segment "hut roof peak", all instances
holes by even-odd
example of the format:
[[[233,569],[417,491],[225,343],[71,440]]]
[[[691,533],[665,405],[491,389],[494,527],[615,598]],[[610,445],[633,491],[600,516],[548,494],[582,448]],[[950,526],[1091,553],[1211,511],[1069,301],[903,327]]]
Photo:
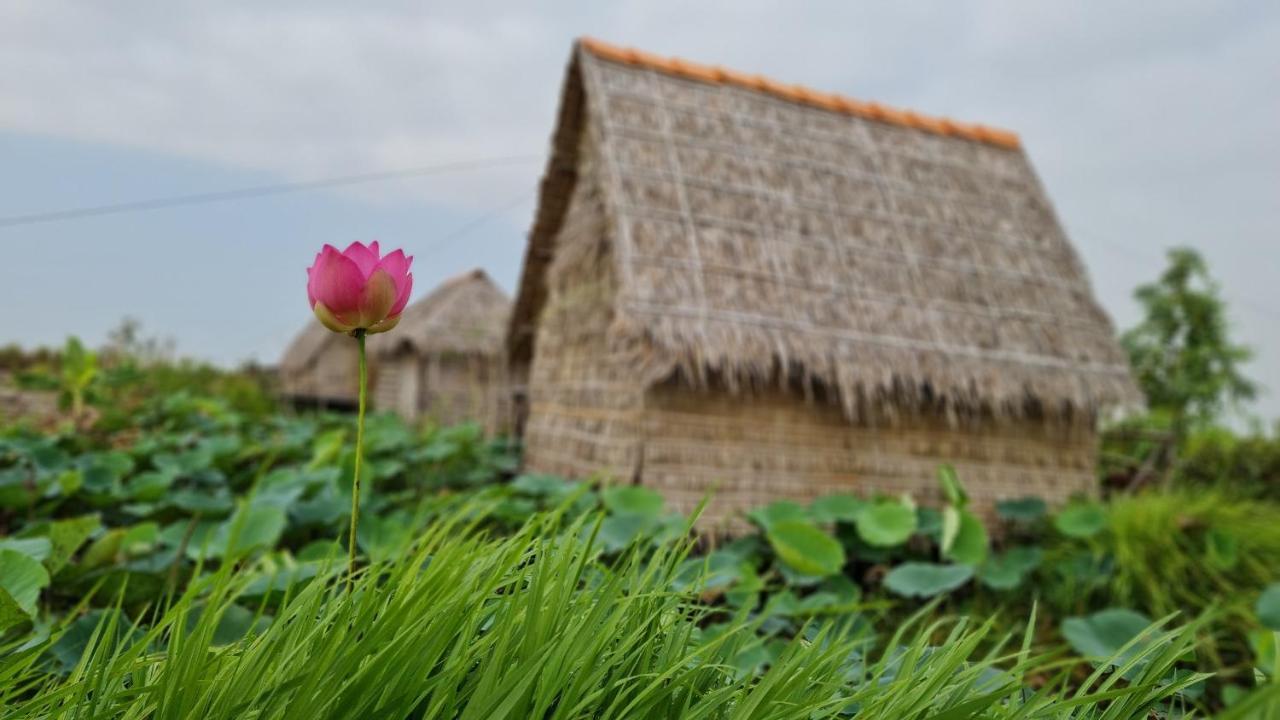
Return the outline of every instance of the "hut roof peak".
[[[666,57],[627,47],[617,46],[591,37],[583,37],[578,40],[580,48],[606,60],[651,69],[675,76],[710,84],[730,85],[756,90],[777,97],[821,109],[942,135],[958,137],[1008,148],[1020,148],[1020,137],[1014,132],[981,124],[961,122],[949,118],[927,115],[874,102],[868,102],[833,93],[826,93],[798,85],[783,83],[761,75],[751,75],[718,66],[707,65],[675,57]]]
[[[392,354],[408,348],[421,353],[440,352],[487,354],[501,353],[504,329],[510,310],[511,301],[484,270],[477,267],[446,279],[426,296],[407,307],[400,324],[379,347],[378,354]]]

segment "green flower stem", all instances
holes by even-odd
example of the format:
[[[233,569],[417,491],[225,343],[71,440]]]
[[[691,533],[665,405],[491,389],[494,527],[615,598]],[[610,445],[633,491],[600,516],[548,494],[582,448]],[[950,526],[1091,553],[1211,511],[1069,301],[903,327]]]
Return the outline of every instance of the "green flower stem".
[[[353,334],[358,344],[358,370],[359,380],[357,430],[352,491],[352,504],[349,539],[349,584],[353,584],[356,567],[356,553],[360,492],[360,475],[362,462],[364,425],[367,389],[366,342],[366,331],[358,328]]]

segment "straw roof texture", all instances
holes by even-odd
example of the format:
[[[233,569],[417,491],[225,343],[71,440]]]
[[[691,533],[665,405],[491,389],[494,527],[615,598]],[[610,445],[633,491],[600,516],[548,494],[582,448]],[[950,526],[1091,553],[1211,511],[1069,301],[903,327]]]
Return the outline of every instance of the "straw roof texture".
[[[850,417],[893,409],[928,409],[963,415],[1090,417],[1102,408],[1141,402],[1109,319],[1092,296],[1089,280],[1015,134],[900,111],[865,113],[866,104],[719,70],[585,41],[574,49],[563,88],[560,115],[509,330],[509,353],[518,365],[533,354],[534,328],[547,295],[546,273],[578,174],[578,138],[589,123],[602,159],[593,181],[602,188],[617,279],[610,338],[623,344],[641,338],[651,347],[641,381],[651,384],[676,375],[696,384],[722,380],[732,389],[778,382],[800,383],[841,404]]]
[[[332,332],[316,321],[307,322],[306,327],[291,341],[280,361],[280,372],[285,375],[302,371],[329,347],[331,338],[338,338],[337,334]]]
[[[505,329],[511,312],[511,300],[482,269],[478,268],[446,280],[424,298],[406,308],[400,324],[378,345],[375,355],[388,356],[407,351],[420,355],[447,353],[462,355],[498,356],[502,353]]]

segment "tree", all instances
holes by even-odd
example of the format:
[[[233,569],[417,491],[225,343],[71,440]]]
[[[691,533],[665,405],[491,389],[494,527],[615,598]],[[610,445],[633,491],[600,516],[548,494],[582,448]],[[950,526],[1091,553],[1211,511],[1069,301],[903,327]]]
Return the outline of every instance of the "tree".
[[[1240,366],[1252,357],[1251,349],[1231,342],[1225,305],[1203,259],[1191,248],[1174,248],[1168,252],[1169,266],[1155,282],[1140,286],[1134,294],[1144,311],[1145,318],[1122,336],[1122,342],[1129,355],[1131,364],[1152,411],[1165,414],[1169,420],[1175,446],[1180,445],[1188,430],[1211,424],[1227,409],[1256,396],[1256,385],[1240,373]]]
[[[172,338],[148,337],[143,335],[141,322],[135,318],[126,316],[118,326],[108,332],[106,344],[102,348],[103,358],[110,364],[134,363],[143,366],[151,366],[172,362],[175,358],[175,342]]]

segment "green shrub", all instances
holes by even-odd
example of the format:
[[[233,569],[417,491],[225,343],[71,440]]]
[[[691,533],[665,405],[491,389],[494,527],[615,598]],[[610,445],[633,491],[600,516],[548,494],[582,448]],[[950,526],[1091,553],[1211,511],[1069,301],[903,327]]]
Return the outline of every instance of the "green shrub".
[[[1222,488],[1238,494],[1280,502],[1280,427],[1269,434],[1257,431],[1243,436],[1224,428],[1213,428],[1192,434],[1188,439],[1178,461],[1174,479],[1179,485],[1197,488]]]
[[[1216,603],[1229,602],[1257,591],[1280,576],[1280,505],[1235,497],[1218,490],[1183,490],[1168,492],[1149,492],[1114,498],[1107,507],[1108,529],[1096,539],[1098,549],[1114,560],[1109,592],[1114,603],[1141,607],[1156,615],[1177,611],[1194,613]]]
[[[1106,428],[1102,433],[1098,472],[1105,485],[1113,491],[1131,489],[1143,484],[1208,489],[1219,488],[1233,495],[1241,495],[1280,502],[1280,425],[1268,432],[1256,429],[1244,434],[1228,428],[1212,426],[1191,431],[1175,448],[1171,420],[1165,415],[1151,413],[1130,418]]]
[[[1253,607],[1263,590],[1280,575],[1280,505],[1209,489],[1150,490],[1132,495],[1116,496],[1104,505],[1105,525],[1086,539],[1062,535],[1047,546],[1045,560],[1037,574],[1037,590],[1058,617],[1085,615],[1112,607],[1153,617],[1176,612],[1192,616],[1209,611],[1216,619],[1206,630],[1196,666],[1217,673],[1209,689],[1212,704],[1223,701],[1240,686],[1253,685],[1256,667],[1266,665],[1265,652],[1254,647],[1263,632]]]

